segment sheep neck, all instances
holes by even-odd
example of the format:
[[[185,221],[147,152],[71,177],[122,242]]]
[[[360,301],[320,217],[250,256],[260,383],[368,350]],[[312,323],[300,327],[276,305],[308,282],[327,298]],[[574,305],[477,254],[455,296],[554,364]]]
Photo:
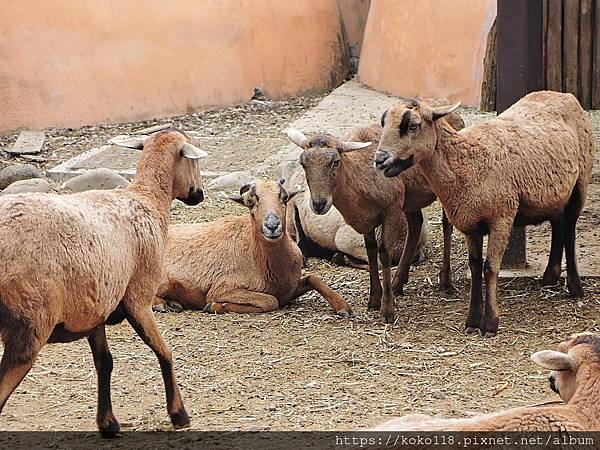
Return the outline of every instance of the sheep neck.
[[[443,121],[436,123],[436,145],[428,157],[422,159],[419,163],[425,177],[438,198],[444,204],[451,203],[462,196],[466,187],[470,186],[469,173],[472,169],[464,166],[464,161],[470,161],[470,157],[467,157],[469,147],[464,136],[458,133]]]
[[[160,221],[161,228],[166,235],[168,227],[170,205],[173,199],[172,191],[173,183],[174,157],[168,152],[153,152],[148,155],[146,159],[142,160],[138,165],[136,176],[128,187],[127,190],[137,196],[143,197],[145,201],[144,203],[151,207],[152,214]]]
[[[258,230],[252,220],[250,225],[254,231],[251,234],[250,244],[256,256],[256,262],[263,267],[267,268],[269,273],[276,273],[289,266],[290,252],[290,241],[286,230],[280,240],[268,243]]]

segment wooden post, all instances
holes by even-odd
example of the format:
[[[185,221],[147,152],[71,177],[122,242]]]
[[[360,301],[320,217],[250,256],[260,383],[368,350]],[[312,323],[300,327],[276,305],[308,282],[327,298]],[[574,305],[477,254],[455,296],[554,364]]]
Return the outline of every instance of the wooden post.
[[[587,110],[591,108],[591,91],[592,87],[591,82],[592,58],[592,20],[593,16],[592,5],[592,0],[580,0],[579,46],[579,58],[578,97],[583,108]]]
[[[564,1],[563,18],[563,91],[571,93],[578,97],[578,47],[579,25],[579,0],[574,1],[570,0]]]
[[[528,93],[542,88],[542,68],[543,0],[498,0],[497,29],[497,112],[501,112]],[[526,233],[524,227],[514,227],[503,261],[503,266],[513,268],[522,268],[526,266]]]
[[[550,90],[562,91],[562,67],[563,63],[562,58],[562,10],[563,4],[562,0],[549,0],[548,2],[546,44],[546,88]]]
[[[497,54],[497,50],[496,45],[497,41],[496,36],[496,20],[495,20],[488,34],[486,46],[486,52],[484,58],[484,74],[482,84],[480,108],[484,111],[496,111],[496,72],[497,66],[496,62]]]
[[[592,79],[592,109],[600,109],[600,0],[594,0],[594,11],[593,44],[593,56]]]

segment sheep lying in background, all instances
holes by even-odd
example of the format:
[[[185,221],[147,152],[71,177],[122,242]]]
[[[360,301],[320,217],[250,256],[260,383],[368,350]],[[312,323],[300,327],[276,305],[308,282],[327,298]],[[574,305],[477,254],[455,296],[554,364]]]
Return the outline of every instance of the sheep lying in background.
[[[301,191],[288,203],[287,226],[291,237],[299,246],[305,258],[312,257],[318,257],[332,260],[337,264],[368,270],[368,258],[363,236],[356,232],[353,228],[346,224],[340,212],[333,206],[326,215],[318,215],[314,213],[310,205],[311,201],[304,170],[300,168],[294,172],[286,184],[290,186],[301,186]],[[402,220],[390,253],[391,265],[398,265],[402,253],[406,237],[407,227],[406,220]],[[429,224],[426,211],[424,208],[422,212],[424,218],[419,237],[416,254],[413,263],[418,264],[425,260],[425,247],[428,241]],[[377,228],[376,233],[378,243],[381,243],[381,229]]]
[[[422,209],[437,199],[419,170],[408,171],[402,178],[389,180],[378,175],[372,163],[382,127],[376,123],[368,127],[357,128],[351,132],[345,142],[327,134],[318,134],[308,137],[298,130],[288,129],[288,137],[303,150],[300,159],[310,189],[311,207],[316,214],[326,214],[333,204],[343,216],[345,222],[364,237],[369,264],[370,282],[368,310],[380,310],[381,319],[385,323],[394,323],[395,307],[393,295],[401,295],[408,278],[410,265],[414,260],[423,222]],[[443,219],[444,253],[442,268],[440,272],[440,286],[447,290],[451,289],[450,262],[451,229],[444,215]],[[405,219],[408,225],[407,237],[398,268],[392,284],[390,255]],[[465,125],[457,114],[449,118],[458,127]],[[383,288],[379,278],[378,261],[382,264]],[[378,244],[375,232],[381,226],[381,238]]]
[[[513,225],[537,224],[549,219],[552,225],[552,240],[549,261],[542,280],[543,284],[555,284],[560,278],[563,247],[566,253],[568,290],[573,298],[584,296],[577,267],[575,248],[575,226],[584,204],[593,164],[594,148],[591,122],[574,95],[548,91],[528,94],[496,118],[467,128],[458,132],[441,119],[459,106],[432,107],[416,100],[406,100],[389,110],[379,147],[374,159],[376,166],[388,177],[394,177],[413,165],[420,168],[443,205],[451,223],[465,234],[468,246],[472,282],[470,311],[466,322],[466,334],[479,330],[486,337],[495,335],[498,331],[499,311],[497,296],[497,281],[502,259]],[[482,255],[482,241],[488,233],[487,259],[484,265]],[[486,284],[486,301],[482,300],[482,267]]]
[[[287,203],[298,191],[287,192],[281,182],[259,181],[242,187],[239,193],[228,198],[249,208],[249,213],[241,216],[229,216],[207,223],[171,225],[165,254],[164,277],[155,302],[156,306],[175,301],[185,308],[218,313],[230,312],[245,313],[255,313],[273,311],[285,306],[289,301],[314,289],[326,299],[338,315],[349,318],[353,313],[345,300],[314,274],[301,275],[302,255],[297,245],[290,239],[286,229],[286,215]]]
[[[565,405],[515,408],[500,412],[461,419],[437,419],[419,413],[391,420],[376,427],[375,431],[550,431],[600,431],[600,341],[600,336],[589,334],[579,334],[571,337],[559,345],[558,351],[545,350],[533,354],[530,359],[538,365],[552,371],[549,377],[550,386],[564,401]]]
[[[137,165],[137,175],[126,189],[110,191],[90,191],[71,195],[35,194],[9,195],[0,199],[0,335],[5,346],[0,366],[0,413],[9,397],[32,367],[40,349],[47,343],[68,342],[87,336],[98,375],[98,401],[97,422],[101,435],[111,437],[119,431],[119,425],[111,410],[110,379],[113,364],[105,333],[105,324],[114,324],[126,319],[158,357],[167,395],[167,409],[175,428],[186,427],[190,423],[178,390],[170,349],[157,328],[151,306],[161,277],[163,253],[169,220],[171,202],[175,197],[192,206],[203,200],[203,193],[198,160],[207,154],[196,148],[179,131],[158,132],[147,139],[127,140],[121,143],[144,148]]]

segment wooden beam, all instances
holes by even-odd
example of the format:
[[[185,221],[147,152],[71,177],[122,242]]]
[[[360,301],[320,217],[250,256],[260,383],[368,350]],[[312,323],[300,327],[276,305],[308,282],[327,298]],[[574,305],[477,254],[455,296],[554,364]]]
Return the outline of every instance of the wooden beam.
[[[563,63],[562,56],[562,15],[563,4],[562,0],[549,0],[548,5],[547,16],[546,52],[546,86],[548,90],[562,91],[562,67]]]
[[[593,47],[592,85],[592,103],[591,107],[594,109],[600,109],[600,0],[594,0]]]
[[[580,0],[579,46],[579,59],[578,96],[581,104],[584,109],[590,109],[592,100],[591,96],[592,86],[591,82],[592,62],[592,21],[593,15],[592,6],[592,0]]]
[[[578,94],[578,57],[579,13],[579,1],[567,0],[564,2],[563,17],[563,91],[573,93],[576,97]]]

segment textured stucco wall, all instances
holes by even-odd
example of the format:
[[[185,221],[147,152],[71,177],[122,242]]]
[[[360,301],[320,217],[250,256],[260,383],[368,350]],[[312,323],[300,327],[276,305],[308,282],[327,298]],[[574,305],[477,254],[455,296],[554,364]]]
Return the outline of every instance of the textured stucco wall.
[[[336,0],[305,0],[298,2],[275,0],[179,0],[175,2],[159,0],[3,0],[0,12],[0,131],[24,127],[37,128],[123,121],[172,115],[212,105],[222,105],[250,100],[255,85],[261,85],[274,98],[326,91],[340,83],[349,70],[340,17],[340,7]]]
[[[363,41],[359,70],[359,78],[361,82],[375,89],[403,96],[445,98],[451,101],[459,100],[467,105],[478,106],[483,75],[483,62],[487,36],[496,15],[496,0],[454,0],[450,1],[434,0],[372,0]]]

